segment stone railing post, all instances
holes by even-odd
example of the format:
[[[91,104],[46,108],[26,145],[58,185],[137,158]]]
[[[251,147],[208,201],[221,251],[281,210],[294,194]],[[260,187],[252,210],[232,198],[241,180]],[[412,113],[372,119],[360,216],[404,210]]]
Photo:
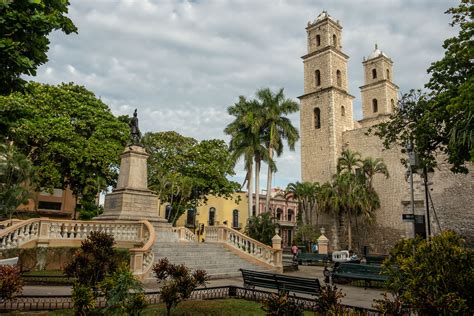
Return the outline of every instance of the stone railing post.
[[[318,249],[319,254],[328,254],[328,249],[329,239],[323,234],[317,239]]]
[[[282,269],[282,250],[281,246],[282,242],[282,238],[277,234],[275,234],[275,235],[272,239],[272,248],[276,250],[274,253],[273,263],[276,268],[281,269]]]
[[[136,252],[132,251],[130,255],[130,268],[133,273],[140,273],[142,272],[143,260],[143,253],[141,252]]]
[[[39,247],[48,247],[50,240],[51,236],[49,234],[49,230],[51,223],[48,218],[45,218],[41,217],[39,223],[38,246]]]

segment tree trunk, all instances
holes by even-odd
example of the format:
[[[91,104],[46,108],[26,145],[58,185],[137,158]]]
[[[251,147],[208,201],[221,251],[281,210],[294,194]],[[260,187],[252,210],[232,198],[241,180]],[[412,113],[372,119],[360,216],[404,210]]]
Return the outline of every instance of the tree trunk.
[[[260,178],[259,176],[261,163],[260,159],[256,159],[255,162],[255,201],[256,215],[259,215],[260,211],[260,197],[259,193],[260,189],[260,183],[259,185]]]
[[[348,241],[349,249],[347,250],[352,250],[352,233],[351,222],[351,218],[349,214],[348,217]]]
[[[267,179],[267,188],[266,197],[265,210],[266,212],[270,211],[270,200],[271,196],[272,176],[272,171],[270,165],[271,164],[268,164]],[[269,148],[269,159],[272,160],[273,156],[273,152],[272,148]]]
[[[247,221],[249,220],[252,215],[253,197],[253,183],[252,179],[253,173],[253,164],[254,163],[250,162],[248,173],[248,177],[247,181],[248,181],[247,185],[248,197],[248,216]]]

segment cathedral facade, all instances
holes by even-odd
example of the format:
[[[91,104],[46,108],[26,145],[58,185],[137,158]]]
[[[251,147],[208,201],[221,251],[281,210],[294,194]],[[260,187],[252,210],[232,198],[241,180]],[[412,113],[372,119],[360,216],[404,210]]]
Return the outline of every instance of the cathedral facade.
[[[381,208],[377,210],[377,218],[375,223],[369,224],[362,221],[352,228],[354,239],[353,247],[358,251],[365,245],[371,252],[386,253],[399,239],[412,237],[415,233],[426,234],[426,213],[424,203],[424,187],[420,176],[414,175],[414,192],[415,222],[402,221],[402,214],[411,213],[411,192],[407,180],[407,168],[400,162],[406,155],[401,153],[401,148],[383,149],[382,142],[378,137],[368,133],[370,128],[389,118],[397,106],[399,92],[393,76],[393,61],[376,46],[373,52],[368,56],[363,58],[364,84],[360,89],[363,118],[356,121],[353,117],[353,97],[348,90],[347,55],[343,52],[342,39],[342,26],[324,11],[312,22],[308,22],[307,30],[307,54],[302,57],[304,68],[304,93],[300,98],[301,160],[302,181],[323,183],[329,181],[336,172],[337,161],[344,148],[361,153],[361,157],[382,158],[387,166],[390,174],[389,178],[379,175],[374,180],[374,186],[380,198]],[[467,175],[453,175],[449,170],[449,166],[442,162],[430,179],[431,216],[430,221],[432,233],[436,233],[443,229],[453,229],[464,235],[469,243],[474,243],[474,184],[472,172]],[[317,225],[325,228],[331,243],[332,250],[347,248],[345,229],[340,219],[327,214],[322,216]]]

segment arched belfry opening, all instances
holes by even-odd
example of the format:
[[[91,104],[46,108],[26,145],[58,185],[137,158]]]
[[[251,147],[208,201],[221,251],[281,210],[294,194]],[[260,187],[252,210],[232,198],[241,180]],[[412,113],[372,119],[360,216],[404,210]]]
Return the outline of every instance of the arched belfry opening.
[[[333,33],[332,40],[332,45],[335,47],[337,47],[337,36],[334,34]]]
[[[320,46],[321,44],[321,38],[319,34],[317,35],[316,36],[316,46]]]
[[[376,69],[372,69],[372,79],[376,79],[377,77],[377,70]]]
[[[340,87],[342,86],[342,80],[341,76],[342,78],[341,71],[339,70],[336,71],[336,76],[337,86]]]
[[[372,105],[373,113],[377,113],[378,111],[378,103],[377,99],[373,99],[372,101]]]
[[[320,86],[321,84],[321,77],[320,72],[321,71],[317,70],[315,72],[315,86]]]
[[[317,106],[314,110],[314,125],[315,129],[320,129],[321,127],[321,112],[319,108]]]

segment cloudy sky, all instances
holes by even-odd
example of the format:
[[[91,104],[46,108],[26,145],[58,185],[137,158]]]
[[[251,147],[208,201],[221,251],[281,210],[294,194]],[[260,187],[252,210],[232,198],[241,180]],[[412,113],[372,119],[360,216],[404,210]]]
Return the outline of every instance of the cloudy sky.
[[[354,101],[355,119],[361,119],[359,86],[363,84],[362,59],[373,51],[374,43],[394,61],[394,80],[404,93],[411,88],[421,88],[428,78],[426,71],[431,62],[442,58],[442,41],[457,32],[449,26],[450,17],[443,13],[450,7],[456,6],[458,2],[450,0],[340,0],[222,0],[206,1],[110,0],[71,0],[69,15],[78,28],[78,34],[52,33],[48,63],[39,68],[36,81],[54,84],[71,81],[86,87],[102,99],[116,115],[131,114],[138,107],[141,132],[175,130],[181,134],[199,139],[221,138],[228,141],[222,130],[232,119],[226,112],[226,108],[236,102],[240,94],[251,98],[257,89],[267,87],[274,89],[284,87],[286,96],[295,100],[303,91],[303,66],[301,58],[306,52],[306,25],[324,9],[343,26],[342,49],[349,57],[349,92],[357,97]],[[283,187],[289,182],[300,181],[300,148],[298,144],[295,152],[287,152],[277,160],[278,171],[272,185]],[[236,180],[241,181],[243,176],[242,165],[238,165]],[[299,127],[299,113],[290,116],[295,126]],[[264,171],[261,184],[265,183]]]

